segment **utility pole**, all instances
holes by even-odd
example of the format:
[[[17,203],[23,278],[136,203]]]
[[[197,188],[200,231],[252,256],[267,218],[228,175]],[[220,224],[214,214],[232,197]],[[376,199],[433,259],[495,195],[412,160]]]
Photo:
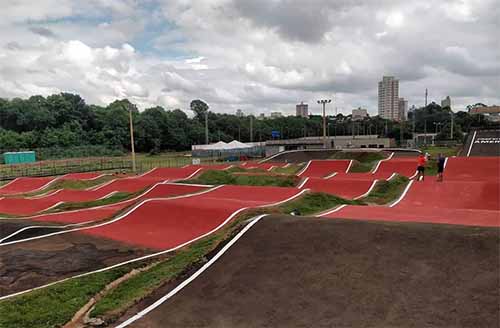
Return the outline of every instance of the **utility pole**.
[[[427,107],[428,99],[428,90],[426,87],[425,92],[425,107]]]
[[[453,140],[454,136],[453,131],[454,133],[454,119],[453,110],[452,112],[450,108],[451,119],[451,123],[450,136],[450,140]]]
[[[241,141],[241,126],[239,123],[238,128],[238,141],[242,142]]]
[[[135,174],[136,171],[136,163],[135,152],[134,137],[134,133],[132,115],[132,110],[131,106],[128,106],[129,116],[129,124],[130,132],[131,144],[132,164],[132,169]],[[123,107],[126,109],[127,109],[125,106]]]
[[[209,139],[208,122],[208,109],[205,113],[205,144],[209,145]]]
[[[424,143],[426,147],[427,145],[427,131],[426,124],[426,120],[424,120]]]
[[[249,116],[250,122],[250,142],[253,142],[253,115],[251,115]],[[260,137],[260,134],[259,135]]]
[[[325,99],[321,100],[318,100],[317,102],[318,104],[322,104],[323,110],[323,148],[327,148],[326,129],[326,111],[325,107],[327,103],[331,103],[331,99]]]
[[[400,125],[400,147],[403,147],[404,132],[403,128],[404,130],[404,120],[401,120]]]

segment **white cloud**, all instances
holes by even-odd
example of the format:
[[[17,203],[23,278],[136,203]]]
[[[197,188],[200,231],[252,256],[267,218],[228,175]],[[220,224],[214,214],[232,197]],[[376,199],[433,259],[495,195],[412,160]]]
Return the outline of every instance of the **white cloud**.
[[[179,0],[94,0],[84,1],[68,0],[16,1],[6,0],[2,2],[3,18],[0,31],[0,97],[29,96],[35,93],[46,94],[61,91],[78,92],[91,103],[105,104],[117,98],[128,97],[142,108],[155,105],[188,108],[190,100],[200,98],[208,101],[213,111],[234,112],[238,107],[253,113],[275,110],[293,112],[295,103],[302,101],[310,102],[311,110],[316,111],[315,100],[334,95],[335,105],[345,113],[358,106],[367,107],[373,114],[376,110],[377,81],[385,74],[396,75],[401,79],[400,93],[416,105],[422,104],[422,90],[428,87],[436,101],[449,94],[458,108],[479,101],[499,103],[500,42],[496,36],[500,20],[499,9],[494,0],[443,0],[439,6],[431,6],[425,1],[404,2],[391,0],[374,1],[346,0],[333,1],[319,0],[307,2],[296,0],[201,0],[197,1]],[[146,8],[157,4],[158,8],[151,10]]]

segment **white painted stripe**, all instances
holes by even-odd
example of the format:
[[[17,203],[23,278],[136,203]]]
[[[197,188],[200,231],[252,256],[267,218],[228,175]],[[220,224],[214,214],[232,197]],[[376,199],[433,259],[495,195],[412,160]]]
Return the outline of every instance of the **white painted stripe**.
[[[102,197],[97,199],[98,200],[103,200],[109,198],[118,193],[120,192],[118,191],[113,191],[111,192],[106,195]]]
[[[326,179],[330,179],[334,177],[339,173],[337,172],[335,172],[331,174],[324,177],[323,179],[328,180]]]
[[[349,164],[345,172],[346,173],[348,173],[350,169],[353,164],[353,160],[350,160]]]
[[[214,185],[196,184],[185,183],[175,182],[163,182],[162,184],[176,185],[185,186],[191,186],[202,187],[206,187],[210,188],[216,186]]]
[[[48,211],[57,207],[60,205],[66,203],[62,201],[58,202],[47,208],[43,210],[37,212],[39,213],[43,212]]]
[[[107,186],[116,181],[117,181],[121,179],[113,179],[99,185],[90,187],[83,190],[92,191],[96,191],[101,189]],[[128,179],[126,178],[121,178],[124,179]]]
[[[51,190],[45,193],[38,195],[29,197],[25,197],[25,199],[41,199],[55,195],[61,192],[62,192],[63,189],[59,189],[55,190]]]
[[[410,177],[408,178],[411,180],[415,178],[418,174],[418,170],[416,170],[414,174]]]
[[[390,160],[394,156],[394,152],[392,152],[389,156],[388,158],[380,160],[372,171],[372,174],[375,174],[379,168],[382,163],[382,162]]]
[[[25,193],[29,193],[39,191],[44,189],[51,185],[53,183],[59,180],[61,178],[60,177],[54,178],[48,182],[44,185],[36,189],[25,192],[18,193],[20,194]]]
[[[271,166],[271,167],[267,169],[267,171],[271,171],[278,166],[273,166],[275,165]]]
[[[16,178],[11,181],[0,187],[0,190],[8,186],[13,183],[19,179],[21,178]]]
[[[477,129],[476,131],[474,131],[473,137],[470,144],[467,154],[467,157],[469,157],[475,141],[477,133]]]
[[[229,165],[228,167],[221,169],[224,170],[228,170],[236,166],[232,165]]]
[[[252,220],[211,259],[192,275],[175,288],[152,304],[116,327],[117,328],[123,328],[128,326],[132,323],[138,320],[147,314],[155,309],[166,301],[171,298],[193,281],[198,277],[212,265],[233,245],[254,225],[259,222],[259,221],[268,214],[264,214],[257,217]]]
[[[287,164],[282,167],[285,168],[289,168],[287,167],[291,166],[291,163],[287,163]]]
[[[110,266],[93,271],[73,276],[41,286],[18,292],[8,295],[0,297],[0,300],[11,298],[20,295],[36,290],[42,289],[68,280],[77,278],[109,270],[128,264],[140,261],[161,255],[177,250],[184,247],[217,231],[234,218],[235,216],[249,207],[244,207],[234,212],[223,222],[220,225],[208,232],[184,243],[173,248],[140,257],[140,258],[133,259]],[[276,206],[289,201],[301,195],[309,189],[305,189],[300,192],[288,198],[288,199],[271,204],[266,204],[256,207],[269,207]],[[11,241],[10,243],[0,244],[0,247],[6,245],[16,243]],[[76,230],[74,229],[54,234],[59,234]],[[210,190],[211,191],[223,186],[220,186]]]
[[[339,211],[348,205],[346,204],[342,204],[344,205],[340,205],[332,209],[325,212],[321,213],[315,216],[317,217],[321,217],[326,216],[332,213]]]
[[[389,206],[389,207],[393,207],[397,205],[400,201],[401,202],[408,192],[410,188],[414,182],[416,180],[410,180],[403,192],[401,196],[394,202],[390,205]]]
[[[306,179],[305,177],[297,187],[299,189],[300,189],[306,184],[309,179],[309,177],[306,177]]]
[[[386,180],[389,181],[393,179],[393,178],[397,176],[397,173],[392,173],[391,176]]]
[[[377,184],[378,180],[376,178],[372,183],[370,187],[367,192],[361,195],[354,198],[354,200],[359,200],[357,199],[363,198],[367,196],[368,196],[375,186]]]
[[[201,168],[198,169],[190,175],[189,176],[184,178],[178,179],[176,180],[186,180],[190,179],[200,172],[203,169]]]
[[[91,226],[87,227],[73,229],[65,231],[52,233],[41,236],[37,236],[24,239],[2,244],[0,244],[0,247],[12,244],[50,237],[56,235],[78,231],[91,229],[100,227],[108,225],[121,220],[137,210],[141,206],[146,203],[154,201],[162,201],[178,199],[190,197],[199,195],[213,191],[224,186],[221,185],[210,189],[195,193],[177,196],[161,198],[151,198],[143,200],[127,211],[119,216],[111,220]]]
[[[312,161],[311,159],[308,163],[307,161],[307,165],[297,174],[297,176],[301,176],[308,168],[311,165]]]
[[[79,226],[87,224],[92,222],[94,221],[86,221],[88,222],[77,223],[60,226],[56,225],[50,225],[52,226],[47,225],[43,226],[44,225],[37,225],[25,227],[16,231],[1,239],[0,238],[0,243],[1,243],[5,240],[7,240],[18,234],[19,234],[24,231],[31,229],[42,228],[47,228],[62,229],[74,226]]]
[[[447,164],[449,158],[447,157],[446,156],[443,168],[444,170],[446,168]]]

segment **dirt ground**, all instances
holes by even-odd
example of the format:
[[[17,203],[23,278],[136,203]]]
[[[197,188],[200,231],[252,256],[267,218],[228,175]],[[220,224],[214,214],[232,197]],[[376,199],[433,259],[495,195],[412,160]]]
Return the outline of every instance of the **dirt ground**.
[[[406,224],[276,216],[271,216],[264,219],[253,227],[211,267],[175,296],[131,326],[135,327],[498,327],[500,298],[499,229],[426,224]],[[166,287],[128,312],[124,318],[129,317],[168,292],[174,285]]]
[[[0,296],[6,295],[39,286],[68,277],[95,270],[134,258],[151,253],[151,250],[135,248],[117,242],[76,233],[69,233],[31,241],[0,247]]]

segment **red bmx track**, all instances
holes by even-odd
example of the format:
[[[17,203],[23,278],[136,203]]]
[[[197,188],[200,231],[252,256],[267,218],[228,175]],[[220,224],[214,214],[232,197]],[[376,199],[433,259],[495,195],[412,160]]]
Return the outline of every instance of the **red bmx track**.
[[[129,244],[156,249],[164,249],[173,247],[191,240],[220,226],[229,220],[237,213],[246,208],[263,206],[278,202],[283,201],[299,194],[299,190],[295,188],[260,187],[226,186],[221,186],[206,193],[185,198],[162,200],[146,200],[121,219],[95,228],[82,230],[80,232],[124,242]]]
[[[323,178],[328,176],[334,173],[347,172],[352,162],[353,161],[347,160],[311,160],[302,171],[296,175],[303,177],[308,177]]]
[[[444,182],[436,182],[434,177],[427,178],[425,182],[413,182],[407,193],[402,200],[393,207],[373,206],[347,206],[333,212],[322,215],[331,218],[366,219],[371,220],[429,222],[481,226],[500,226],[500,182],[497,177],[500,170],[498,158],[489,157],[481,160],[466,158],[455,158],[448,160]]]

